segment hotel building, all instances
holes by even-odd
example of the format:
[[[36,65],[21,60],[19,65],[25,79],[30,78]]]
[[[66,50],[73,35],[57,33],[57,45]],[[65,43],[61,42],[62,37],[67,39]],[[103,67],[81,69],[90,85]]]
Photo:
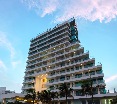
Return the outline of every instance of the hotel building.
[[[80,81],[83,80],[90,79],[90,75],[93,82],[93,86],[101,85],[102,87],[98,90],[94,96],[95,97],[103,96],[106,92],[105,91],[105,87],[106,85],[103,78],[104,74],[102,70],[102,66],[101,64],[97,65],[95,63],[95,58],[90,58],[88,50],[87,52],[84,51],[84,47],[83,46],[82,47],[78,38],[78,32],[76,23],[74,18],[71,19],[61,24],[57,25],[52,29],[50,29],[34,38],[31,41],[28,56],[27,64],[25,72],[24,80],[22,89],[23,93],[26,93],[26,90],[32,88],[30,89],[34,89],[37,91],[41,91],[46,89],[50,89],[52,91],[57,91],[57,88],[64,82],[68,84],[68,86],[74,89],[73,93],[74,99],[75,100],[71,102],[74,104],[88,104],[88,100],[87,102],[82,100],[84,98],[89,98],[85,96],[81,96],[80,89],[81,91],[81,85]],[[101,104],[101,102],[96,101],[98,102],[94,104]],[[65,98],[61,98],[58,100],[65,100]],[[92,96],[88,97],[91,98],[91,97]],[[72,99],[70,98],[69,98],[67,99]],[[105,104],[110,104],[108,103],[107,103]]]

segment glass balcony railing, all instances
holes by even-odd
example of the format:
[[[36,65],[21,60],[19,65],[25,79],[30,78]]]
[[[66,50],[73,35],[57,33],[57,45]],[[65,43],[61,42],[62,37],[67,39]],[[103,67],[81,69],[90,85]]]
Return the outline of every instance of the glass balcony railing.
[[[60,81],[64,81],[65,79],[66,78],[62,78],[61,80],[60,78]]]
[[[82,85],[78,83],[79,84],[75,84],[75,87],[80,87]]]
[[[50,90],[54,90],[54,87],[51,87]]]
[[[98,84],[103,83],[104,83],[104,80],[98,80]]]
[[[95,72],[98,74],[102,74],[102,70],[98,71]]]
[[[76,75],[75,78],[81,78],[83,76],[81,75]]]

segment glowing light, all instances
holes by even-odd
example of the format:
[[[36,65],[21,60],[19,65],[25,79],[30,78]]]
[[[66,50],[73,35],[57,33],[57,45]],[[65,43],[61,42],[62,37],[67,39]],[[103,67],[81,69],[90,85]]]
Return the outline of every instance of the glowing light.
[[[70,60],[69,59],[69,61],[70,61]]]
[[[74,51],[74,53],[75,53],[75,52]]]
[[[82,64],[81,63],[81,65],[82,65]]]
[[[17,98],[15,99],[19,100],[19,98]]]

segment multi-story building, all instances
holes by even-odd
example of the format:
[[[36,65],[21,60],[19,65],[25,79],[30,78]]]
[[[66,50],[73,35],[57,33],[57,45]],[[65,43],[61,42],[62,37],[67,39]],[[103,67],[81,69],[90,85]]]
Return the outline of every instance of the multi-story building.
[[[106,85],[103,78],[104,74],[102,70],[102,66],[101,64],[97,65],[95,65],[95,58],[90,58],[88,50],[87,52],[84,51],[84,47],[82,47],[78,38],[78,32],[77,27],[75,21],[75,19],[71,19],[61,24],[56,26],[52,29],[50,29],[43,33],[39,35],[35,38],[31,40],[30,48],[29,50],[27,64],[25,72],[24,80],[22,89],[25,94],[26,90],[31,88],[36,90],[37,91],[41,91],[47,89],[49,89],[53,91],[57,91],[56,87],[57,88],[64,82],[74,89],[74,94],[73,92],[74,99],[74,104],[78,104],[76,102],[81,101],[77,99],[83,98],[80,93],[81,88],[81,84],[80,81],[83,80],[89,79],[91,75],[91,77],[93,81],[93,86],[99,85],[101,84],[102,86],[98,92],[95,93],[105,94],[105,85]],[[65,100],[62,98],[60,98],[60,100]]]
[[[15,102],[16,99],[14,98],[18,97],[22,97],[23,99],[24,95],[24,94],[19,93],[15,93],[15,91],[6,90],[6,87],[0,87],[0,104],[7,104],[9,102]]]

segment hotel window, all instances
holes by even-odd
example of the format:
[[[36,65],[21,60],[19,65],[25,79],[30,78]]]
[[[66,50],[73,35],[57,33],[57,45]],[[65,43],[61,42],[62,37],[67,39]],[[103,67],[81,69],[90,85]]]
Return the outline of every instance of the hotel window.
[[[45,82],[45,79],[43,79],[43,82]]]
[[[45,84],[44,85],[43,83],[42,88],[45,88]]]

